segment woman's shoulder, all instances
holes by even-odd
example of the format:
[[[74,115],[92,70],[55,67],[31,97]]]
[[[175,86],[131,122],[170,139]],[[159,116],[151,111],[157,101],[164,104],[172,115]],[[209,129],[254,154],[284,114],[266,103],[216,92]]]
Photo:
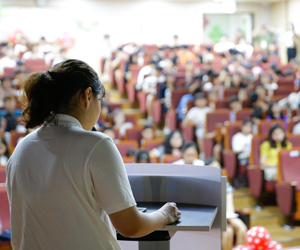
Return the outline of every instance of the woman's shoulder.
[[[265,141],[261,144],[260,148],[262,149],[266,149],[270,148],[270,142],[269,141]]]

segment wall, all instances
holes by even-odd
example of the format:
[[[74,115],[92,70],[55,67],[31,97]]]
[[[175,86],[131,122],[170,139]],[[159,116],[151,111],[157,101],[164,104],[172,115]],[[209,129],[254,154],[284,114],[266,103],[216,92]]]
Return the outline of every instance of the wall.
[[[1,0],[3,6],[0,21],[0,41],[6,39],[8,33],[17,28],[21,28],[31,39],[37,41],[40,36],[44,35],[49,41],[55,41],[57,37],[67,31],[73,35],[76,39],[76,43],[74,47],[70,52],[70,56],[84,60],[90,63],[95,69],[99,69],[99,44],[102,40],[104,34],[109,33],[113,42],[117,44],[126,43],[132,41],[142,44],[143,43],[169,44],[172,43],[173,35],[178,33],[180,43],[187,44],[198,44],[202,42],[203,38],[203,13],[222,13],[222,6],[212,1],[189,2],[185,3],[181,2],[155,1],[125,1],[120,2],[116,1],[76,0],[49,0],[46,8],[35,8],[35,0]],[[237,12],[251,12],[255,14],[255,19],[259,22],[269,22],[269,10],[265,5],[257,4],[247,4],[239,3],[237,6]],[[93,27],[88,31],[82,29],[80,23],[88,27],[90,23],[94,23]],[[11,7],[20,5],[24,7]]]

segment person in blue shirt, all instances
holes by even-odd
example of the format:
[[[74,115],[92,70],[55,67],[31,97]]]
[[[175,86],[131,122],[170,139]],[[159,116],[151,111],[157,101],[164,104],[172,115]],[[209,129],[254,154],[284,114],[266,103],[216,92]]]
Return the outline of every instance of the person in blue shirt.
[[[198,87],[194,89],[192,88],[190,88],[190,91],[191,93],[185,95],[181,98],[179,103],[176,109],[178,116],[177,114],[177,118],[180,122],[184,118],[187,112],[187,106],[189,101],[193,101],[194,100],[194,96],[198,93],[201,92],[201,89]]]

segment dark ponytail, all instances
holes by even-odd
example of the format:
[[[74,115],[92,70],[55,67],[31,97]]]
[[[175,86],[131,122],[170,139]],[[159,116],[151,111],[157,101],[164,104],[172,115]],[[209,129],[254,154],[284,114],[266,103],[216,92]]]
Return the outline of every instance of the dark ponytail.
[[[57,113],[61,110],[69,111],[72,105],[72,101],[74,97],[78,92],[83,91],[90,86],[94,95],[105,95],[105,88],[101,83],[97,74],[90,66],[83,62],[78,60],[68,60],[58,64],[48,71],[40,71],[32,73],[24,80],[24,96],[23,101],[24,109],[22,115],[22,119],[26,124],[26,128],[34,128],[43,124],[45,120],[50,120],[54,118]]]

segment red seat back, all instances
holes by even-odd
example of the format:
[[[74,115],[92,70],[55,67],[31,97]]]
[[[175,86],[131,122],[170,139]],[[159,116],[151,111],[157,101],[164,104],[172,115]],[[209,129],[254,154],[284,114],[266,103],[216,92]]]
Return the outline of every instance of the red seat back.
[[[29,59],[25,61],[25,68],[29,69],[32,65],[45,65],[45,63],[44,59]]]
[[[162,163],[169,163],[169,164],[181,159],[181,157],[179,156],[168,155],[164,155],[162,158]]]
[[[229,103],[227,98],[223,98],[225,99],[217,100],[216,103],[216,109],[229,109]]]
[[[245,119],[246,118],[250,118],[251,114],[253,110],[254,109],[248,108],[244,108],[236,112],[236,119],[237,121],[241,121]]]
[[[21,137],[25,137],[26,135],[26,133],[21,133],[13,131],[11,133],[10,146],[10,150],[13,151],[15,147],[16,147],[18,142]]]
[[[258,127],[258,133],[261,135],[268,135],[269,133],[270,126],[273,124],[279,124],[283,127],[284,127],[284,123],[283,120],[272,120],[268,121],[261,121]]]
[[[126,114],[126,118],[125,121],[127,122],[131,122],[133,125],[137,125],[138,117],[138,115],[134,114]]]
[[[293,147],[300,147],[300,135],[288,134],[287,133],[287,137],[288,141],[289,141],[291,142]]]
[[[288,122],[287,132],[290,133],[294,132],[293,131],[294,126],[298,123],[300,122],[298,121],[292,120]]]
[[[226,127],[226,133],[224,139],[224,145],[225,149],[232,149],[232,137],[237,133],[241,131],[241,127],[242,123],[241,121],[236,121],[238,122],[230,123],[226,124],[225,129]]]
[[[287,76],[283,77],[279,77],[281,78],[279,79],[277,85],[278,83],[279,88],[280,86],[293,87],[294,85],[295,77],[293,76]]]
[[[206,131],[209,132],[213,132],[215,129],[216,124],[221,123],[223,124],[225,121],[229,121],[230,119],[230,111],[225,109],[223,109],[218,110],[213,111],[215,112],[209,113],[207,114],[206,125]]]
[[[260,165],[260,147],[263,142],[267,139],[267,136],[265,135],[257,135],[253,137],[252,142],[252,148],[250,158],[250,165]]]
[[[278,180],[281,181],[288,182],[297,181],[297,185],[295,189],[300,190],[300,170],[299,166],[300,158],[300,147],[296,147],[294,148],[289,150],[285,149],[282,149],[279,153],[278,158],[279,156],[278,173]]]
[[[10,229],[10,214],[8,198],[6,188],[4,187],[0,187],[0,216],[2,224],[2,231],[6,231],[4,230]]]
[[[5,183],[6,181],[6,167],[4,166],[0,166],[0,183]]]
[[[139,72],[140,71],[142,67],[137,65],[135,65],[133,64],[129,66],[129,70],[131,73],[131,77],[130,81],[132,84],[136,84],[137,83],[137,79]]]
[[[163,140],[159,139],[155,139],[151,140],[143,140],[141,144],[141,148],[148,149],[146,150],[150,151],[155,148],[162,144],[163,142]]]
[[[288,86],[287,87],[283,86],[284,87],[279,87],[278,89],[274,90],[274,95],[277,96],[282,95],[287,96],[291,93],[293,92],[293,88]]]
[[[179,103],[181,98],[182,98],[182,96],[187,94],[190,92],[186,89],[176,89],[172,91],[171,102],[171,107],[174,109],[176,109]]]
[[[30,72],[41,71],[45,71],[49,70],[49,67],[46,65],[42,65],[42,64],[40,65],[31,65],[29,69],[30,69]]]
[[[142,135],[141,134],[142,128],[140,127],[133,127],[135,128],[127,129],[126,132],[125,139],[128,140],[133,140],[140,141],[142,139]]]
[[[128,151],[131,150],[136,150],[138,149],[138,145],[137,141],[130,140],[132,141],[126,140],[128,141],[124,141],[116,142],[116,146],[118,149],[122,157],[125,156],[127,156]]]
[[[228,88],[224,90],[224,97],[227,97],[228,98],[232,96],[236,96],[238,93],[240,89],[241,88]]]

